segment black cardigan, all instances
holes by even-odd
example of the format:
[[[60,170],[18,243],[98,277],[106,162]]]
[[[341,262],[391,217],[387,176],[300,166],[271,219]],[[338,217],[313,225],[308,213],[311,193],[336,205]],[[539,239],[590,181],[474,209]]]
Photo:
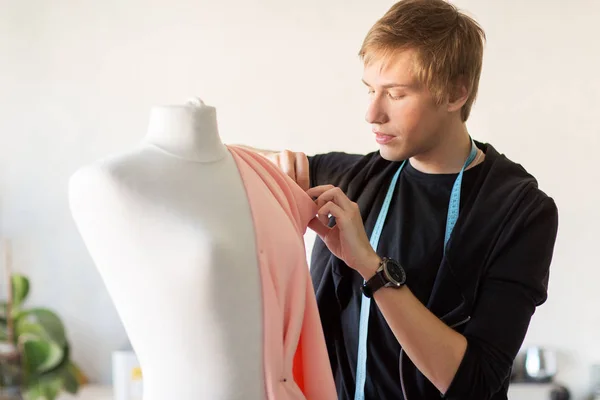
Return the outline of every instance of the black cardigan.
[[[462,201],[469,202],[469,212],[460,214],[439,269],[427,307],[447,324],[463,334],[468,342],[466,353],[451,385],[443,396],[414,365],[404,353],[399,356],[400,370],[399,385],[403,384],[407,400],[444,398],[455,400],[461,399],[494,400],[506,399],[512,364],[521,346],[535,308],[546,300],[550,265],[558,228],[558,212],[554,201],[539,189],[536,180],[522,167],[497,152],[491,145],[477,142],[486,153],[486,161],[477,186],[481,188]],[[349,268],[340,268],[340,260],[311,265],[311,273],[333,369],[336,359],[332,342],[341,305],[347,301],[348,286],[352,281]],[[398,163],[383,160],[378,152],[362,157],[350,165],[340,165],[338,182],[326,182],[340,187],[350,199],[358,198],[359,193],[364,194],[359,205],[364,219],[373,203],[378,190],[389,173],[381,173],[382,169],[394,173]],[[314,157],[310,157],[311,184],[320,183]],[[512,263],[510,259],[527,260],[526,263]],[[366,226],[368,235],[374,227]]]

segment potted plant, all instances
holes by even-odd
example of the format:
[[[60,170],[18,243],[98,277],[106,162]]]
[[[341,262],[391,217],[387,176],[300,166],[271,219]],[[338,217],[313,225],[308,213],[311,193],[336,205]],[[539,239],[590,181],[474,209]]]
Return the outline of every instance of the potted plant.
[[[26,276],[18,274],[9,274],[10,280],[8,299],[0,304],[0,369],[0,385],[6,389],[18,389],[23,400],[54,400],[62,391],[76,394],[81,386],[88,381],[77,365],[70,359],[70,345],[61,319],[50,309],[41,307],[25,308],[24,303],[29,293],[30,283]]]

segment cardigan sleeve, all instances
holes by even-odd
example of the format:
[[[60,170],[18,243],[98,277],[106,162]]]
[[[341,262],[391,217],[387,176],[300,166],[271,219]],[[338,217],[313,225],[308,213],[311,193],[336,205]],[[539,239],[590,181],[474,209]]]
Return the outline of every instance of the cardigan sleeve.
[[[489,399],[500,390],[508,377],[515,358],[522,344],[535,308],[546,301],[549,271],[558,229],[558,212],[554,201],[548,197],[544,197],[533,210],[522,218],[519,223],[509,228],[510,234],[504,239],[504,244],[492,261],[483,280],[471,319],[463,332],[467,340],[467,349],[457,372],[449,388],[442,397],[452,400],[475,399],[483,400]]]

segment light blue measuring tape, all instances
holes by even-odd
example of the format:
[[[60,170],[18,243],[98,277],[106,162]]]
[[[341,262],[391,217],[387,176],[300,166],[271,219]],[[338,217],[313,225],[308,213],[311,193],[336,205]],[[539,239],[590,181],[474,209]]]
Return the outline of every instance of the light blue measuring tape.
[[[364,400],[364,387],[366,379],[366,370],[367,348],[368,324],[371,299],[363,295],[361,303],[359,330],[359,338],[356,377],[355,400]],[[472,145],[470,153],[455,181],[453,186],[449,203],[444,244],[444,252],[453,229],[457,221],[459,213],[461,188],[463,173],[467,166],[471,164],[475,158],[477,153],[477,147],[472,140]],[[380,212],[370,239],[370,244],[376,252],[382,230],[399,175],[406,162],[405,160],[400,166],[393,177],[389,187]]]

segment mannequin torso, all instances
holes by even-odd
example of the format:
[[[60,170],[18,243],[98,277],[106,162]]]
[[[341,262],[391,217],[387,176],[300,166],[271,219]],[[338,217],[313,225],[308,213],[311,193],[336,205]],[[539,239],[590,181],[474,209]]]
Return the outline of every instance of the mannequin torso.
[[[262,325],[260,280],[252,218],[245,191],[234,160],[218,137],[214,109],[197,102],[186,106],[156,107],[152,110],[148,134],[141,145],[129,152],[109,157],[80,169],[72,176],[69,186],[69,197],[74,220],[111,296],[142,367],[144,383],[144,400],[187,399],[265,399],[262,357]]]

